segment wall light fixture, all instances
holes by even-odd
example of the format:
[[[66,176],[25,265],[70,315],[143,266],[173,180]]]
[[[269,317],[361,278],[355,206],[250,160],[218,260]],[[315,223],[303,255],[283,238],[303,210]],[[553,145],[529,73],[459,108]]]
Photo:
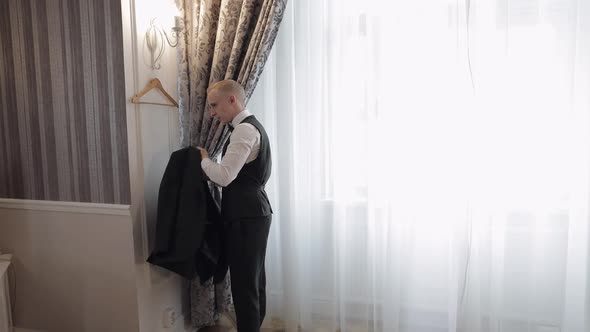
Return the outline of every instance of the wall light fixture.
[[[171,29],[171,34],[170,38],[164,29],[156,24],[156,18],[152,18],[150,21],[150,25],[145,34],[145,44],[151,55],[151,69],[160,69],[161,67],[160,60],[165,50],[165,46],[164,39],[168,45],[173,48],[177,46],[182,33],[180,18],[179,16],[175,16],[175,25]]]

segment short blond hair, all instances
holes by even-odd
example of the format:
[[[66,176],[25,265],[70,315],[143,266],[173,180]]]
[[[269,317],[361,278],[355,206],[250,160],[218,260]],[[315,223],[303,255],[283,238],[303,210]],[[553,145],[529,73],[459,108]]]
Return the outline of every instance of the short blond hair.
[[[216,82],[207,88],[207,94],[214,90],[216,90],[224,94],[224,95],[228,95],[233,94],[237,98],[239,102],[243,105],[245,101],[245,91],[243,87],[239,83],[235,81],[230,79],[220,81]]]

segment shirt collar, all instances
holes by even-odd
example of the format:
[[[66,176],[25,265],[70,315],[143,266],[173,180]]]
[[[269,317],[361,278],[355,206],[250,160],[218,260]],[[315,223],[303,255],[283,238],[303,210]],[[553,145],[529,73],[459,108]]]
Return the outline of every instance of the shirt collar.
[[[237,114],[231,122],[231,126],[235,128],[238,124],[239,124],[247,117],[251,115],[251,114],[248,110],[244,109],[244,110]]]

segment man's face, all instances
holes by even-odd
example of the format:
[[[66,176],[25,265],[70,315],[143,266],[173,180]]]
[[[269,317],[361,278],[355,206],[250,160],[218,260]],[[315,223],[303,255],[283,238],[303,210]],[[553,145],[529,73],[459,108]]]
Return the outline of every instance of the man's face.
[[[221,123],[226,124],[232,121],[234,116],[235,97],[231,95],[225,95],[221,93],[217,90],[213,90],[208,93],[207,99],[208,105],[208,110],[211,117],[218,119]]]

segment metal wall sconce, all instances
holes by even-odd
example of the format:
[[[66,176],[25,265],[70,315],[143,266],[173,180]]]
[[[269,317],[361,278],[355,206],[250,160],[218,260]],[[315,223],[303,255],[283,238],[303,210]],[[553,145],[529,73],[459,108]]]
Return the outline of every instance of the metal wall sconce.
[[[150,21],[150,26],[146,32],[145,37],[145,43],[151,55],[151,69],[160,69],[161,67],[160,60],[165,50],[165,46],[164,39],[168,45],[173,48],[177,46],[182,32],[181,24],[179,16],[175,16],[175,24],[172,28],[171,37],[160,27],[155,22],[157,18],[152,18]]]

